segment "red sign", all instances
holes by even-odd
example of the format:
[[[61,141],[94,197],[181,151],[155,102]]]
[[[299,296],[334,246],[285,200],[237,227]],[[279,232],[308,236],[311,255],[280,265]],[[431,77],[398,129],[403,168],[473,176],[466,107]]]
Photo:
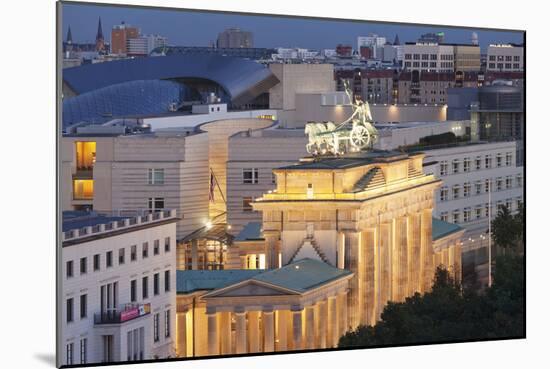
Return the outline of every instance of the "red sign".
[[[139,309],[137,306],[136,308],[132,308],[121,312],[120,318],[121,322],[127,321],[135,318],[139,316]]]

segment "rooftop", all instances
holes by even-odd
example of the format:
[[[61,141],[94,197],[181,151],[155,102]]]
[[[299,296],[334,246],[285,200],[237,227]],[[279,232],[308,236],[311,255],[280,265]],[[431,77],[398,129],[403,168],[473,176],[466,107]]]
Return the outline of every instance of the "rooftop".
[[[261,233],[262,228],[262,224],[259,222],[248,222],[244,227],[238,235],[236,236],[235,241],[244,241],[263,240],[263,237]]]
[[[444,237],[453,233],[460,231],[463,228],[455,224],[444,221],[437,218],[432,218],[432,240],[436,240]]]
[[[248,279],[260,273],[264,272],[264,270],[178,270],[176,273],[177,294],[183,294],[201,290],[212,290],[225,287],[231,284],[237,283],[243,280]]]
[[[296,164],[279,168],[277,169],[294,170],[313,169],[317,170],[322,169],[347,169],[377,162],[386,162],[405,158],[408,155],[395,151],[391,151],[373,150],[373,151],[353,153],[348,154],[344,157],[322,157],[300,162]]]

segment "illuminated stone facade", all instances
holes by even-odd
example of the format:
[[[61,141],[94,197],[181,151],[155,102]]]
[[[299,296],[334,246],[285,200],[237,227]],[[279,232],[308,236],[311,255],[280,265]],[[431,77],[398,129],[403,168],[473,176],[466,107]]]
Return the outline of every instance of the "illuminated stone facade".
[[[388,301],[402,301],[409,295],[430,290],[436,266],[443,265],[459,280],[461,267],[460,239],[464,231],[460,227],[432,218],[434,192],[442,183],[436,177],[423,173],[422,162],[425,154],[410,155],[394,152],[362,152],[337,158],[303,159],[299,164],[275,169],[278,188],[253,202],[254,209],[262,212],[262,224],[242,230],[250,236],[234,239],[224,270],[192,270],[178,271],[177,324],[177,354],[181,357],[313,349],[336,347],[339,339],[345,332],[362,324],[375,324]]]

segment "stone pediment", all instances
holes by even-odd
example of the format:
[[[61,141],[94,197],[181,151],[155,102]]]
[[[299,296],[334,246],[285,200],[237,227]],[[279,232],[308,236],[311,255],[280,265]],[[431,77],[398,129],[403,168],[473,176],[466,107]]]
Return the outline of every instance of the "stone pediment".
[[[297,294],[295,291],[289,290],[275,286],[269,285],[269,284],[253,280],[246,280],[230,286],[227,286],[218,290],[215,290],[203,296],[203,298],[217,297],[242,297],[265,296],[272,296],[293,295]]]

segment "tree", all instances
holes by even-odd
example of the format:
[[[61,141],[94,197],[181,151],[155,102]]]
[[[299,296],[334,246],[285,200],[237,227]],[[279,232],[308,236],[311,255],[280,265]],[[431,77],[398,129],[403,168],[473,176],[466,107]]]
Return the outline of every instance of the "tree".
[[[509,250],[516,253],[519,251],[519,247],[523,239],[523,229],[524,221],[523,223],[524,213],[521,205],[517,214],[513,215],[511,213],[507,206],[499,206],[497,215],[491,224],[492,226],[492,238],[496,245],[507,251]]]
[[[340,338],[339,347],[360,346],[362,347],[474,340],[489,338],[522,337],[525,335],[523,320],[524,315],[523,282],[523,258],[516,256],[503,256],[498,258],[493,286],[479,293],[473,290],[463,289],[444,268],[437,268],[434,279],[432,290],[422,295],[417,293],[401,303],[388,302],[381,316],[381,320],[374,326],[360,326],[356,330],[348,332]]]

